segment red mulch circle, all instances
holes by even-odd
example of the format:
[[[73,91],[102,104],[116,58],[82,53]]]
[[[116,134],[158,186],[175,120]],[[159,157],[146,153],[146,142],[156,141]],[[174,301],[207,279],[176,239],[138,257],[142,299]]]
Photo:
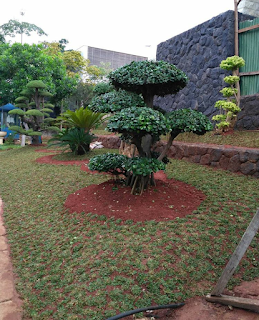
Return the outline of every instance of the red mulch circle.
[[[172,220],[177,218],[181,218],[193,212],[205,198],[205,195],[200,191],[189,185],[179,181],[171,180],[164,181],[156,179],[156,187],[150,187],[140,195],[131,195],[131,188],[120,184],[116,186],[113,180],[107,181],[98,185],[91,185],[85,188],[79,190],[74,193],[69,195],[65,203],[65,207],[71,212],[84,212],[107,216],[109,218],[113,217],[117,219],[139,221],[155,220],[157,221]]]
[[[164,221],[182,217],[192,213],[206,197],[202,192],[187,184],[173,179],[167,179],[164,173],[161,171],[155,174],[157,186],[148,189],[142,196],[130,195],[130,188],[121,185],[115,186],[112,180],[107,181],[98,185],[92,185],[82,189],[68,196],[64,206],[71,212],[90,212],[115,218],[125,220],[144,221],[149,220]],[[167,309],[157,310],[153,312],[154,317],[158,317],[162,320],[171,320],[175,319],[182,320],[203,320],[212,319],[219,320],[223,319],[234,320],[239,319],[254,320],[259,319],[259,315],[253,312],[235,308],[231,310],[226,306],[211,303],[206,301],[204,297],[195,297],[186,301],[184,307],[176,309]],[[58,164],[67,165],[81,165],[81,170],[93,173],[86,167],[86,161],[59,161],[52,158],[56,155],[48,155],[35,160],[40,163]],[[259,279],[247,283],[243,283],[238,287],[237,296],[241,296],[248,297],[243,294],[247,292],[255,293],[254,295],[258,297],[259,283]],[[124,319],[131,319],[131,316]]]
[[[121,184],[116,185],[113,179],[111,179],[98,185],[91,185],[79,190],[74,193],[69,195],[65,203],[65,207],[71,212],[84,212],[107,216],[109,218],[138,221],[146,221],[151,220],[162,221],[171,220],[184,217],[190,214],[197,209],[206,196],[200,191],[188,184],[172,179],[167,179],[164,173],[161,171],[155,174],[156,186],[152,187],[144,191],[142,195],[131,195],[131,188]],[[87,161],[61,161],[53,159],[54,155],[47,155],[36,160],[36,162],[60,165],[81,165],[81,170],[91,173],[96,173],[89,170],[86,165]]]

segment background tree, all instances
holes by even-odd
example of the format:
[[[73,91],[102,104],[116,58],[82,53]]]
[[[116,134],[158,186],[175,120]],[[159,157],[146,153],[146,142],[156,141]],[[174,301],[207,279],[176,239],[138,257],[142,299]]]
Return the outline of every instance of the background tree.
[[[5,38],[4,36],[1,32],[0,34],[0,44],[3,43],[7,42],[5,40]]]
[[[62,53],[63,51],[64,53],[66,45],[70,42],[66,39],[62,38],[63,39],[59,40],[59,45]]]
[[[10,129],[24,135],[31,136],[32,138],[32,144],[40,144],[41,142],[40,136],[42,135],[43,131],[49,129],[53,130],[55,128],[50,127],[50,123],[53,119],[49,117],[53,111],[54,105],[46,102],[46,98],[49,98],[53,95],[46,90],[46,85],[40,80],[34,80],[29,82],[24,90],[22,90],[21,94],[16,100],[16,106],[20,108],[9,111],[9,114],[16,114],[20,116],[21,120],[21,126],[11,126]]]
[[[133,92],[142,96],[145,103],[144,105],[132,106],[128,107],[127,102],[117,109],[115,113],[109,120],[107,127],[108,131],[120,133],[122,139],[128,141],[136,146],[139,156],[131,158],[126,157],[122,164],[120,158],[121,172],[126,171],[127,178],[126,183],[132,187],[132,193],[142,193],[149,184],[154,185],[155,183],[153,173],[164,168],[163,159],[173,140],[177,135],[183,131],[191,131],[200,134],[212,129],[212,126],[208,119],[202,114],[193,110],[187,111],[181,111],[173,116],[171,115],[167,117],[160,111],[154,110],[153,99],[155,95],[165,95],[175,93],[185,86],[187,82],[187,76],[173,65],[163,61],[138,61],[122,67],[109,74],[109,78],[112,84],[115,88]],[[170,139],[158,159],[152,152],[155,143],[159,140],[161,135],[167,134],[170,131]],[[88,167],[92,170],[97,170],[102,171],[104,159],[97,156],[91,159]],[[110,106],[108,111],[113,112],[116,104],[108,102],[106,106]],[[103,103],[96,103],[94,108],[103,110]],[[101,97],[105,98],[105,94]]]
[[[0,33],[1,33],[5,36],[15,37],[18,33],[21,37],[21,45],[23,42],[23,36],[24,34],[28,36],[30,36],[32,32],[36,32],[39,36],[45,35],[46,36],[48,35],[40,28],[34,24],[32,24],[25,22],[20,22],[17,20],[9,20],[8,23],[6,23],[0,26]]]
[[[79,80],[75,77],[71,77],[67,74],[64,62],[59,56],[52,56],[45,53],[43,45],[32,45],[16,43],[12,45],[8,44],[0,44],[0,103],[3,104],[11,102],[11,104],[30,80],[42,80],[47,86],[49,90],[53,95],[52,102],[56,104],[60,101],[73,93]]]
[[[73,50],[62,50],[60,43],[62,40],[67,41],[63,39],[58,42],[50,42],[52,43],[44,42],[42,43],[45,49],[47,54],[56,56],[60,57],[64,61],[66,68],[67,74],[71,77],[76,77],[78,80],[78,84],[73,94],[68,98],[62,101],[63,105],[61,107],[61,114],[66,108],[71,109],[79,108],[82,106],[86,107],[90,102],[93,97],[93,91],[95,84],[104,79],[110,71],[109,65],[104,64],[100,67],[90,65],[90,61],[82,56],[81,52]]]

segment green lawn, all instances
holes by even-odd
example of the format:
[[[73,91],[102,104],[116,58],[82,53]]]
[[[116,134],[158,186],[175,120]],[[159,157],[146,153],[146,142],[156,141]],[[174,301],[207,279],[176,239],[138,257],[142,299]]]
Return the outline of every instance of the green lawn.
[[[79,166],[48,165],[36,163],[35,159],[46,154],[35,152],[31,146],[17,149],[0,152],[1,175],[0,184],[0,193],[5,205],[4,217],[15,270],[18,276],[17,289],[24,302],[25,319],[64,319],[68,320],[77,319],[101,320],[127,310],[157,304],[165,304],[183,301],[189,297],[210,293],[256,210],[259,202],[259,180],[201,166],[183,161],[171,160],[167,170],[168,176],[188,183],[203,191],[207,197],[194,214],[173,221],[159,222],[134,223],[130,220],[123,222],[92,214],[70,214],[64,210],[63,204],[70,193],[91,184],[97,184],[109,178],[104,175],[94,175],[81,171]],[[230,288],[243,280],[249,280],[259,277],[258,248],[258,236],[253,241],[239,267],[229,284]]]
[[[12,149],[16,149],[20,148],[20,145],[6,144],[2,144],[4,145],[0,145],[0,151]]]

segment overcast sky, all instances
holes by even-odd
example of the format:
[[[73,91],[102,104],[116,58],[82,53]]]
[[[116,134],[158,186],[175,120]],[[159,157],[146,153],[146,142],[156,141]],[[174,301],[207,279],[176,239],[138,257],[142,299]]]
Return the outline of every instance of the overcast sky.
[[[234,10],[234,0],[75,0],[71,1],[49,0],[40,1],[30,0],[5,0],[0,12],[0,25],[7,23],[11,18],[32,23],[43,29],[49,37],[40,37],[36,36],[24,37],[24,42],[30,43],[37,43],[43,41],[57,41],[65,37],[69,42],[67,49],[79,49],[84,53],[86,46],[90,46],[154,58],[157,44],[194,27],[228,10]],[[8,38],[12,42],[21,40],[18,38]],[[24,16],[20,16],[20,12],[25,12]]]

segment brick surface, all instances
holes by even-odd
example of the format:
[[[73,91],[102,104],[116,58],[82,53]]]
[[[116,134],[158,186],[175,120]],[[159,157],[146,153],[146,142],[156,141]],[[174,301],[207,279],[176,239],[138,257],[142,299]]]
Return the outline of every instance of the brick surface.
[[[14,301],[6,301],[8,302],[0,303],[0,320],[21,320],[22,318],[21,310],[20,309]]]
[[[7,241],[5,236],[0,236],[0,249],[1,251],[9,249],[8,248]]]
[[[2,236],[6,234],[6,230],[4,226],[5,225],[0,224],[0,236]]]
[[[0,274],[0,302],[5,302],[3,301],[11,300],[14,296],[14,291],[13,276],[12,271],[8,270],[10,271],[4,271],[1,273]]]
[[[3,203],[0,197],[0,320],[22,320],[22,303],[17,294],[14,283],[13,271],[10,257],[8,247],[8,243],[5,235],[6,231],[3,222]]]
[[[10,258],[8,252],[6,251],[0,251],[0,269],[1,271],[6,270],[10,270],[11,268]]]

